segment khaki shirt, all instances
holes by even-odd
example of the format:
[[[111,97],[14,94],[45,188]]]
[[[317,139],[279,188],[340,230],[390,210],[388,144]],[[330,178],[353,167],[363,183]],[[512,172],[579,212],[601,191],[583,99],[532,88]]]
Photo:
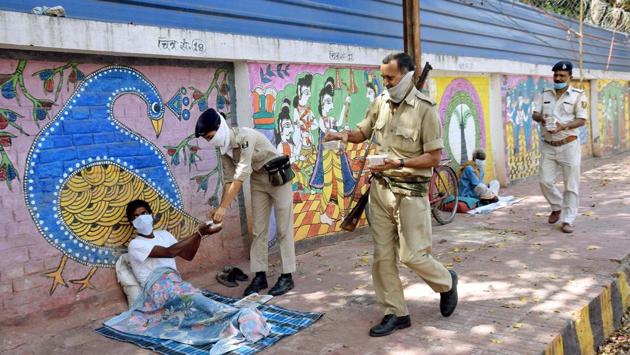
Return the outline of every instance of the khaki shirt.
[[[377,97],[369,108],[365,118],[356,126],[365,137],[370,137],[374,129],[374,144],[376,148],[376,154],[385,154],[391,159],[400,159],[416,157],[428,152],[443,149],[442,128],[434,102],[414,87],[393,114],[390,104],[389,94],[385,92]],[[386,175],[394,177],[431,177],[433,168],[416,169],[405,167],[397,169],[392,169],[385,172]]]
[[[224,182],[229,184],[234,180],[244,181],[249,178],[252,173],[267,173],[262,166],[270,160],[279,156],[272,144],[263,134],[251,128],[243,127],[232,127],[229,132],[230,136],[230,143],[233,150],[231,158],[228,154],[222,154],[222,163]]]
[[[587,98],[583,90],[571,86],[556,100],[555,89],[547,89],[536,99],[535,104],[534,111],[544,115],[555,117],[558,122],[565,124],[578,118],[587,119],[588,115],[588,105]],[[546,129],[542,128],[543,140],[550,141],[558,141],[571,136],[579,136],[578,128],[569,130],[564,130],[554,134],[549,133]]]

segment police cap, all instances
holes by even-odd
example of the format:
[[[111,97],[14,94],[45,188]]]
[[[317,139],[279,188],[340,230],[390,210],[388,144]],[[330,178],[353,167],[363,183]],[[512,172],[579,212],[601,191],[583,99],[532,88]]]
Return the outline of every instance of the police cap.
[[[553,66],[552,70],[553,72],[560,71],[568,71],[566,72],[572,73],[572,70],[573,66],[571,62],[567,61],[560,61]]]
[[[209,108],[200,115],[197,121],[195,129],[195,137],[203,136],[210,132],[218,130],[221,121],[219,113],[215,110],[213,108]]]

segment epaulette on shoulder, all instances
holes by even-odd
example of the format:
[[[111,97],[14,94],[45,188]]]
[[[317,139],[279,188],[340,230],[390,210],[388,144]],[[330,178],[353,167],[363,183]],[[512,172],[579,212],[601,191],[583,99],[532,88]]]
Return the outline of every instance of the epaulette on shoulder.
[[[423,93],[419,91],[416,92],[416,97],[434,106],[436,105],[436,102],[429,97]]]
[[[550,92],[554,93],[554,89],[551,88],[547,88],[542,91],[544,92]]]
[[[571,89],[573,92],[582,93],[584,92],[584,90],[573,87]]]

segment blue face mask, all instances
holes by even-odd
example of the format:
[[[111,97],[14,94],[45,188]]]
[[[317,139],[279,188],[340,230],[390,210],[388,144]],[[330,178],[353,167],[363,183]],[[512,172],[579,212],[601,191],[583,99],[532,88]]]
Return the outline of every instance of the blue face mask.
[[[559,90],[561,90],[567,87],[568,83],[564,82],[556,83],[554,81],[554,89]]]

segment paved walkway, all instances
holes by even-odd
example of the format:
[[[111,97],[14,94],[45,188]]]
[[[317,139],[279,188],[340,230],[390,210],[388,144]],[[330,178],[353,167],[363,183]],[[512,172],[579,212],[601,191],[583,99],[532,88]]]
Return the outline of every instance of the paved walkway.
[[[598,295],[614,279],[613,275],[630,250],[630,153],[606,159],[594,159],[584,164],[581,186],[581,205],[575,233],[568,235],[546,222],[549,210],[535,181],[515,185],[502,193],[526,198],[517,205],[482,216],[459,215],[453,224],[434,227],[434,254],[439,260],[458,271],[460,278],[460,304],[451,318],[441,318],[438,307],[439,297],[408,269],[401,270],[413,326],[383,338],[369,338],[368,329],[383,317],[375,304],[370,272],[372,245],[368,234],[298,256],[297,286],[290,294],[271,300],[276,304],[296,309],[322,312],[326,315],[312,327],[273,346],[266,354],[540,354],[551,340],[563,329],[574,314]],[[5,330],[0,343],[7,353],[53,353],[146,354],[145,350],[107,339],[93,332],[102,320],[94,320],[63,331],[55,331],[53,325],[33,325],[28,323]],[[233,290],[217,285],[212,276],[193,280],[194,284],[233,296],[240,294],[245,285]]]

